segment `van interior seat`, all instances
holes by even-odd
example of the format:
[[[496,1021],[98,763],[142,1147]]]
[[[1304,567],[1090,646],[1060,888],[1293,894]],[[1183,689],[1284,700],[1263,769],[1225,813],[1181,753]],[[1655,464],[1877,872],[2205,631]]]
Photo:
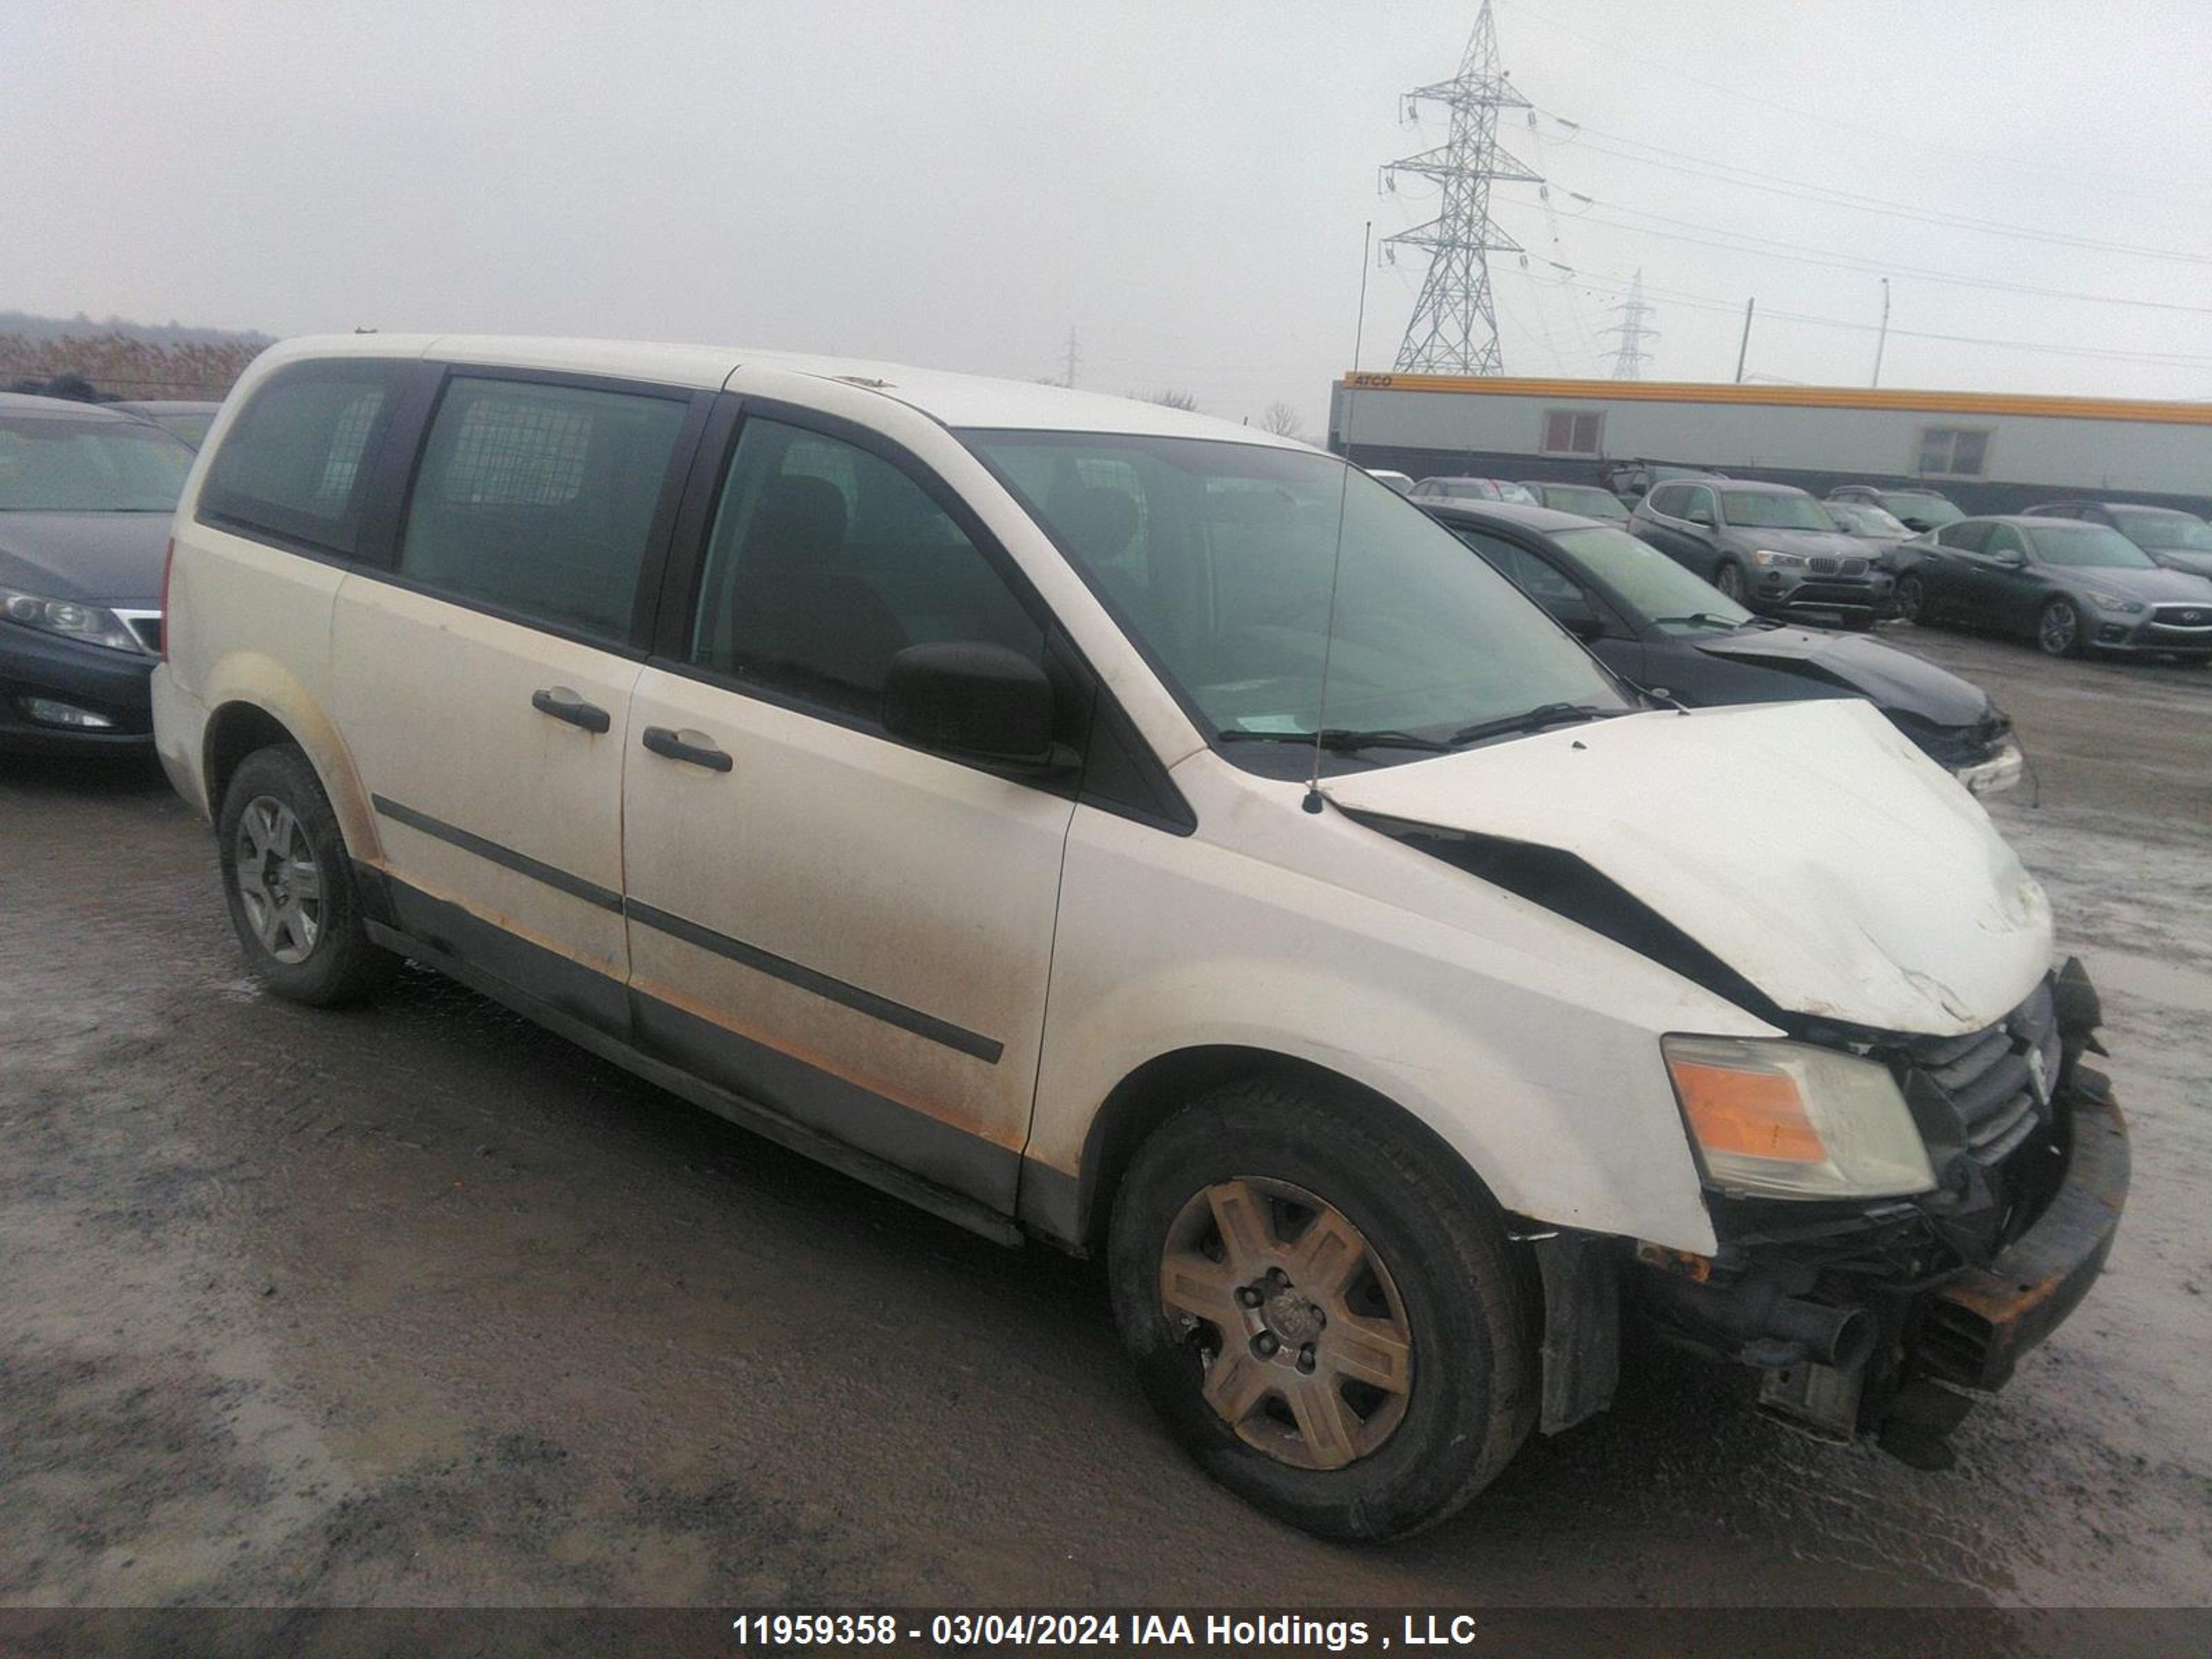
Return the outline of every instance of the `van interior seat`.
[[[877,714],[889,659],[909,641],[877,587],[846,568],[848,515],[843,493],[824,478],[799,476],[779,478],[769,486],[744,533],[726,597],[729,668],[741,674],[791,683],[858,714]]]

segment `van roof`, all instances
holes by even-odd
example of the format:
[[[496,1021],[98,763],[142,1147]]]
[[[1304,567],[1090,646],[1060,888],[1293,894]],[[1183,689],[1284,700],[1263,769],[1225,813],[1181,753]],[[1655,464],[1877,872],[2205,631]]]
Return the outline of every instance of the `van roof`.
[[[298,337],[281,343],[264,355],[270,363],[339,355],[408,357],[605,375],[715,390],[741,368],[767,368],[856,386],[909,405],[951,428],[1102,432],[1230,441],[1306,450],[1312,447],[1231,422],[1139,400],[1032,382],[993,378],[871,360],[735,347],[529,337],[360,334]]]

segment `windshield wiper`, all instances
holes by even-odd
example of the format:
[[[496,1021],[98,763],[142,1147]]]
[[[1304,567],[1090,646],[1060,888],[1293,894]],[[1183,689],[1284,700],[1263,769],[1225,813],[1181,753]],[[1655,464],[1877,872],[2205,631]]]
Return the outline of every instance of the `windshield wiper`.
[[[1434,752],[1450,752],[1453,744],[1401,731],[1325,728],[1318,732],[1279,732],[1236,729],[1223,731],[1218,736],[1222,742],[1271,742],[1321,748],[1330,751],[1351,751],[1370,748],[1403,748]]]
[[[1665,626],[1680,623],[1708,625],[1730,630],[1746,625],[1742,623],[1734,622],[1711,613],[1700,611],[1680,616],[1652,618],[1652,626]]]
[[[1593,706],[1559,702],[1543,704],[1521,713],[1469,725],[1453,734],[1449,742],[1455,748],[1492,736],[1534,732],[1552,726],[1594,720],[1632,712],[1626,709],[1601,709]]]

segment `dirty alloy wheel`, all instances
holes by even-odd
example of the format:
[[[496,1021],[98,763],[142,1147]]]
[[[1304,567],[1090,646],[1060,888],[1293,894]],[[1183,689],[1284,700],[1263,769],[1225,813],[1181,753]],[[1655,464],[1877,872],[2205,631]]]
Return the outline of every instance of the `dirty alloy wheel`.
[[[1733,561],[1723,559],[1717,567],[1713,585],[1727,598],[1740,605],[1747,603],[1747,584],[1741,568]]]
[[[363,927],[361,897],[334,813],[305,755],[289,746],[258,750],[240,763],[227,787],[216,823],[222,874],[231,918],[252,969],[279,995],[321,1006],[357,1000],[388,984],[400,960],[370,940]]]
[[[1899,618],[1909,624],[1921,625],[1924,621],[1926,599],[1924,585],[1921,578],[1916,575],[1906,575],[1899,581],[1895,594],[1897,613]]]
[[[1531,1306],[1493,1203],[1433,1140],[1375,1101],[1300,1081],[1252,1079],[1217,1089],[1170,1120],[1141,1146],[1118,1192],[1108,1255],[1115,1315],[1148,1396],[1182,1447],[1223,1485],[1288,1522],[1326,1537],[1378,1539],[1418,1531],[1453,1514],[1493,1479],[1526,1438],[1533,1419]]]
[[[2037,639],[2040,648],[2048,655],[2063,658],[2081,655],[2082,647],[2082,631],[2080,613],[2071,601],[2062,597],[2051,600],[2039,616]]]

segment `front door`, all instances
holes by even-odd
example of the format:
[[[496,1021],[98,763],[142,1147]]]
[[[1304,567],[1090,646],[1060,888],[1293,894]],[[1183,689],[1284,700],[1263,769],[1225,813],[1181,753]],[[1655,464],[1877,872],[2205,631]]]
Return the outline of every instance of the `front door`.
[[[339,589],[333,625],[333,693],[355,765],[373,799],[384,870],[401,927],[419,940],[603,1030],[626,1030],[627,945],[621,909],[623,744],[643,653],[635,645],[653,542],[672,503],[689,394],[658,395],[461,374],[447,380],[409,496],[393,571],[349,574]]]
[[[2014,526],[1999,524],[1993,526],[1980,553],[1970,556],[1969,609],[2010,633],[2031,632],[2038,616],[2044,585],[2027,568],[2027,550],[2025,540]]]
[[[878,717],[886,665],[904,646],[951,640],[988,641],[1042,660],[1046,633],[1001,562],[962,529],[919,466],[879,439],[787,413],[744,421],[719,488],[681,657],[647,666],[631,704],[624,817],[633,1015],[641,1042],[664,1057],[787,1118],[1003,1212],[1011,1212],[1033,1100],[1070,794],[910,747],[887,737]]]

